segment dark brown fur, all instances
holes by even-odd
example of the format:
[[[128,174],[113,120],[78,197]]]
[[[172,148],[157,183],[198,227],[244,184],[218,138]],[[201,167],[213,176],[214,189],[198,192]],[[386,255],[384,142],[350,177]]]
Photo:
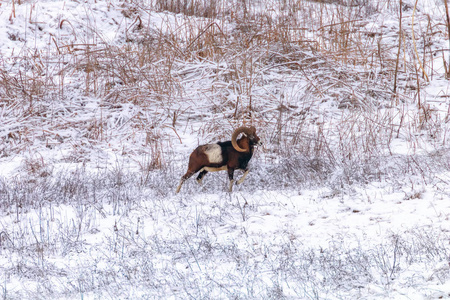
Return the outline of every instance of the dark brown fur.
[[[244,176],[237,182],[241,184],[248,172],[248,164],[254,152],[254,146],[260,143],[260,139],[256,134],[256,129],[252,127],[247,129],[244,135],[236,141],[239,147],[246,150],[245,152],[240,152],[236,150],[232,144],[232,141],[220,142],[217,143],[220,147],[222,159],[221,163],[214,163],[210,162],[208,156],[205,152],[208,145],[202,145],[197,147],[190,156],[187,172],[182,177],[179,185],[177,189],[178,194],[182,184],[194,174],[200,171],[197,180],[200,183],[204,176],[210,171],[214,171],[227,170],[230,183],[229,189],[231,192],[234,181],[234,172],[237,168],[245,171]]]

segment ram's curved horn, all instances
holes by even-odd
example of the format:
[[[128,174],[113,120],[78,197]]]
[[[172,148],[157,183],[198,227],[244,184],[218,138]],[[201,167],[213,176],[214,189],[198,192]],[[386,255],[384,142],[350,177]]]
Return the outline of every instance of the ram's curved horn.
[[[256,132],[256,128],[252,126],[251,128],[243,126],[238,128],[233,132],[232,136],[231,141],[234,149],[239,152],[247,152],[251,149],[246,149],[240,148],[238,144],[237,143],[237,138],[239,134],[243,133],[247,135],[248,136],[255,133]]]

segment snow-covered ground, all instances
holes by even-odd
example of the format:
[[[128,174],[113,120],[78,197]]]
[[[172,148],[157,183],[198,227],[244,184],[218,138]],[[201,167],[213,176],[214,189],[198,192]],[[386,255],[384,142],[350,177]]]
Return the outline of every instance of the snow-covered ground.
[[[449,59],[445,7],[441,0],[421,1],[403,1],[401,41],[399,50],[399,2],[367,0],[352,6],[352,1],[183,1],[128,1],[8,1],[0,3],[0,296],[4,299],[330,299],[450,299],[450,222],[449,83],[444,73]],[[232,129],[242,125],[255,125],[264,144],[256,150],[247,179],[228,194],[226,171],[207,175],[200,187],[192,178],[184,184],[179,194],[174,193],[182,174],[186,171],[188,156],[197,145],[230,138]],[[398,88],[393,94],[394,78]]]

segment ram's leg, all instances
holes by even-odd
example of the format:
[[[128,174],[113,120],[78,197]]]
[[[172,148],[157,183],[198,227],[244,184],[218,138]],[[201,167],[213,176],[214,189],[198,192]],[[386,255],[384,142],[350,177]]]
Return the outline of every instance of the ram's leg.
[[[176,193],[180,193],[179,192],[183,183],[194,174],[195,174],[195,172],[188,170],[186,174],[182,176],[182,177],[178,186],[176,190]]]
[[[249,169],[245,170],[245,171],[243,175],[237,182],[237,184],[241,184],[245,179],[249,172]]]
[[[176,193],[179,193],[180,190],[183,183],[184,183],[185,179],[182,178],[180,181],[180,182],[176,190]]]
[[[232,192],[232,188],[234,183],[234,178],[233,180],[234,174],[234,169],[230,168],[228,168],[228,176],[230,181],[229,186],[229,192]]]
[[[196,179],[199,184],[202,184],[202,181],[204,177],[208,172],[209,171],[203,170],[202,170],[197,177],[197,179]]]

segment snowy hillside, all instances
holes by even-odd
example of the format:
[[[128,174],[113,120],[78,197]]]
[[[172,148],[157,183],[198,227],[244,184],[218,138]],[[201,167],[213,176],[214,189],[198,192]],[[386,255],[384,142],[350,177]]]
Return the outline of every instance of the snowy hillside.
[[[450,155],[449,151],[450,75],[449,29],[445,3],[441,0],[364,1],[354,0],[307,1],[303,0],[236,0],[62,1],[8,0],[0,3],[0,295],[2,299],[450,299]],[[246,180],[229,194],[227,172],[208,173],[201,186],[191,177],[175,195],[181,176],[186,172],[189,155],[198,145],[229,140],[235,127],[253,125],[264,144],[256,149]]]

